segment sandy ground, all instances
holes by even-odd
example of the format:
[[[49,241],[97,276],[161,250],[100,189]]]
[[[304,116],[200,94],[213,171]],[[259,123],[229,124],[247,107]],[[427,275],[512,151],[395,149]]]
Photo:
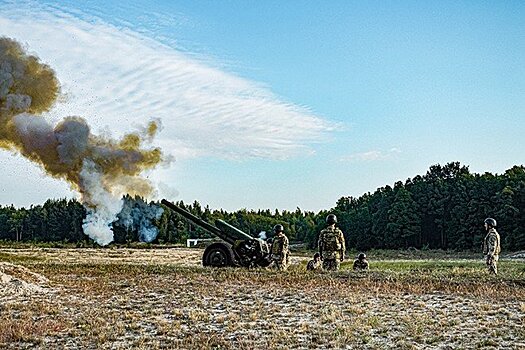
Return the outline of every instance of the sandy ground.
[[[4,304],[15,301],[22,297],[38,295],[44,295],[53,290],[49,287],[49,283],[48,279],[41,275],[37,274],[22,266],[0,261],[0,303]]]
[[[69,349],[150,349],[154,348],[177,349],[251,349],[260,348],[295,349],[324,348],[347,349],[483,349],[491,348],[525,349],[525,301],[522,296],[494,297],[430,290],[419,293],[408,293],[401,289],[389,290],[384,288],[371,291],[361,287],[357,277],[344,273],[302,277],[302,258],[294,258],[291,271],[284,274],[270,271],[233,269],[217,270],[200,268],[201,250],[181,249],[135,250],[121,249],[32,249],[16,250],[0,249],[1,254],[24,259],[22,264],[0,263],[0,325],[4,335],[0,337],[0,346],[9,349],[29,348],[44,349],[64,348]]]

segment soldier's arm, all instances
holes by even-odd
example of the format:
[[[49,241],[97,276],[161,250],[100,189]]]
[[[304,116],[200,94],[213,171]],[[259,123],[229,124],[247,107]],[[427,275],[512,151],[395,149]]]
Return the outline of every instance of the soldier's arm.
[[[497,238],[495,235],[491,235],[488,239],[488,245],[487,254],[491,255],[495,255],[496,251],[497,242]]]
[[[281,248],[280,259],[282,263],[286,263],[286,262],[288,258],[288,240],[286,236],[284,236],[281,243]]]
[[[341,250],[340,255],[341,253],[341,260],[345,259],[344,258],[344,255],[346,250],[345,243],[344,235],[343,235],[342,231],[339,231],[340,236]]]
[[[286,237],[284,237],[283,242],[283,251],[288,252],[289,250],[289,239]]]
[[[318,243],[318,251],[320,255],[321,261],[323,258],[323,250],[322,235],[322,231],[319,236]]]

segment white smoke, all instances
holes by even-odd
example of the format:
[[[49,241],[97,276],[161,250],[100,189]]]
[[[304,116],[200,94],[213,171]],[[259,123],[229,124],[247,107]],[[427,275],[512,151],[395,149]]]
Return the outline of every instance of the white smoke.
[[[87,215],[84,221],[83,227],[84,233],[101,245],[106,245],[113,241],[113,232],[111,228],[112,223],[117,220],[117,214],[122,210],[123,204],[122,199],[118,198],[102,187],[102,174],[98,171],[96,165],[92,161],[86,160],[80,173],[82,186],[90,189],[90,202],[95,206],[92,208],[87,207]]]
[[[154,241],[158,234],[158,228],[154,225],[153,220],[159,220],[165,209],[154,203],[147,203],[139,197],[134,199],[128,196],[124,200],[123,208],[118,215],[118,221],[117,223],[124,227],[129,231],[137,232],[139,241],[148,243]]]

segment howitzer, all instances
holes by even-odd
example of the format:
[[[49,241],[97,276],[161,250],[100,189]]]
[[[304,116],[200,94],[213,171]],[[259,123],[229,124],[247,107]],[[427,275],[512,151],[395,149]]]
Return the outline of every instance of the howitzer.
[[[265,267],[270,264],[269,256],[270,258],[269,249],[267,244],[263,239],[254,238],[242,231],[222,220],[215,220],[215,226],[209,223],[168,201],[164,199],[160,202],[195,225],[220,238],[223,242],[217,242],[210,245],[205,249],[202,260],[203,266],[222,267],[234,266],[253,267],[259,266]]]

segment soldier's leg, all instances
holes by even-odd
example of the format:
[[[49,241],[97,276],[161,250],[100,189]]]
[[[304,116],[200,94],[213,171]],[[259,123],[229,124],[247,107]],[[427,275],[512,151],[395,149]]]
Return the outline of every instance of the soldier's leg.
[[[499,256],[495,255],[492,260],[491,268],[493,273],[497,275],[498,271],[497,266]]]
[[[288,265],[286,260],[282,260],[278,262],[278,270],[281,271],[285,271],[287,269]]]
[[[334,270],[339,270],[340,268],[340,261],[339,259],[335,259],[334,262]]]
[[[495,265],[495,261],[494,256],[488,255],[487,254],[486,263],[489,273],[497,274],[497,269]]]
[[[497,268],[494,262],[492,262],[489,266],[489,272],[492,274],[497,274]]]
[[[337,261],[334,259],[325,259],[323,262],[323,269],[325,270],[332,271],[336,269],[335,261]]]

